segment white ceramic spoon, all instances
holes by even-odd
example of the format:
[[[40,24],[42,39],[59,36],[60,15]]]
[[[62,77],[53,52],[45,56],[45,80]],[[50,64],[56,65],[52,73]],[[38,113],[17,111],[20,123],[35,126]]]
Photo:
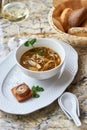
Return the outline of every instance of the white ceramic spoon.
[[[61,97],[58,99],[58,103],[62,110],[68,118],[70,121],[72,119],[70,115],[68,115],[70,114],[66,112],[62,105],[61,100],[60,98],[61,98]]]
[[[62,107],[72,118],[77,126],[81,126],[81,123],[77,115],[76,110],[77,109],[76,106],[77,108],[76,101],[75,95],[74,97],[73,94],[70,93],[66,93],[62,95],[61,98]]]
[[[59,99],[58,97],[58,103],[62,110],[66,115],[68,118],[69,119],[71,120],[73,118],[69,115],[70,114],[66,112],[62,104],[61,99],[62,96],[61,95]],[[77,97],[73,94],[69,92],[65,92],[64,94],[71,94],[75,97],[76,101],[76,112],[79,118],[80,116],[79,103]]]

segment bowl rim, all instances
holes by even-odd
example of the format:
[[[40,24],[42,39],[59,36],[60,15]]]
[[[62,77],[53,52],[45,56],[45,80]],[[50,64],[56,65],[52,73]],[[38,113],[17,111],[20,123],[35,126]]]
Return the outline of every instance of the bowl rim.
[[[54,42],[55,42],[63,49],[64,57],[60,64],[57,66],[49,70],[43,71],[36,71],[30,70],[24,67],[18,62],[17,57],[17,53],[19,49],[23,46],[25,45],[23,44],[22,44],[16,49],[15,53],[15,57],[17,65],[21,67],[19,68],[21,68],[26,71],[29,72],[40,74],[41,73],[46,73],[50,72],[59,68],[64,64],[66,55],[65,52],[65,51],[62,45],[58,44],[56,40],[53,38],[37,38],[37,41],[39,39],[40,40],[44,40],[42,39],[46,40],[46,39],[50,40],[54,40]],[[50,48],[50,47],[49,46],[49,48]],[[55,51],[55,50],[54,49],[54,51]],[[25,52],[26,52],[26,51],[25,50]],[[23,54],[24,54],[24,53],[23,52]],[[60,57],[61,57],[61,56],[60,55]]]

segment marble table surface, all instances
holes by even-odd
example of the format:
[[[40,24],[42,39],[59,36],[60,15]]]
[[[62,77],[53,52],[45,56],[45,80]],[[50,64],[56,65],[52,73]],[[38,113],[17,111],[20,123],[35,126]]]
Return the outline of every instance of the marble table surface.
[[[82,125],[81,127],[77,127],[72,120],[69,120],[62,111],[60,107],[58,106],[57,101],[57,100],[53,102],[53,103],[46,107],[30,114],[21,116],[22,115],[14,115],[8,114],[4,112],[0,111],[0,130],[87,130],[87,48],[79,48],[74,46],[74,47],[78,53],[79,59],[78,64],[79,62],[79,69],[77,74],[75,78],[71,84],[67,89],[66,91],[72,92],[72,93],[76,95],[79,101],[80,107],[80,115],[81,113],[80,119],[82,123]],[[30,14],[29,19],[25,21],[20,24],[21,29],[20,31],[22,35],[28,35],[31,37],[51,37],[55,38],[60,39],[56,33],[50,26],[48,20],[48,13],[52,6],[52,1],[50,0],[28,0],[30,8]],[[0,55],[0,59],[1,59],[7,55],[11,51],[16,47],[12,48],[6,43],[5,42],[6,51]],[[4,37],[8,37],[9,30],[10,29],[6,28],[5,33],[6,36]],[[16,36],[16,32],[15,31],[11,33],[9,33],[10,37],[14,35],[13,33],[15,33]],[[11,24],[10,23],[10,27],[15,27]]]

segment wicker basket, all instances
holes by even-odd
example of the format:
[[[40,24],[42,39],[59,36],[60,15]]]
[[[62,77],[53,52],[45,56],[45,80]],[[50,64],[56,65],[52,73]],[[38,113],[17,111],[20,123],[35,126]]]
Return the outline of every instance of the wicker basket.
[[[71,35],[67,33],[63,32],[57,28],[54,24],[52,19],[53,13],[56,8],[54,7],[50,10],[49,16],[48,20],[49,18],[49,22],[51,26],[55,31],[56,29],[56,31],[58,34],[58,38],[59,38],[63,41],[75,46],[83,47],[87,47],[87,37],[82,37]],[[81,3],[83,7],[86,6],[87,8],[87,0],[73,0],[73,3],[75,1],[81,1]],[[69,1],[70,3],[70,0],[66,0]],[[53,3],[54,5],[55,6],[55,3]],[[57,1],[58,1],[59,0],[57,0]],[[57,2],[56,1],[56,3],[57,3]],[[59,2],[59,4],[60,4],[60,3]],[[71,4],[72,4],[72,3],[71,2]],[[69,5],[68,6],[69,8]],[[70,4],[70,6],[71,6],[71,5]],[[72,1],[72,0],[71,0],[71,1]]]

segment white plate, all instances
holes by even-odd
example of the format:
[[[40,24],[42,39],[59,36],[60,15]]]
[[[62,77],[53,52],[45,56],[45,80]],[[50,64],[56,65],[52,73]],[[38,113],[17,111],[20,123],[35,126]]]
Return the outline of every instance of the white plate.
[[[64,48],[66,53],[65,66],[64,71],[60,79],[58,79],[57,75],[50,79],[46,80],[41,80],[41,81],[33,79],[25,75],[21,72],[16,64],[14,57],[14,52],[11,53],[0,65],[0,101],[0,109],[8,113],[14,114],[18,114],[22,115],[24,114],[28,114],[44,107],[50,104],[60,96],[70,84],[73,80],[77,72],[78,68],[78,56],[76,51],[69,45],[60,41],[59,40],[59,44],[62,44]],[[40,97],[38,98],[32,98],[24,102],[20,103],[18,102],[12,94],[11,89],[14,86],[18,83],[21,83],[24,82],[28,84],[30,88],[34,85],[38,85],[44,88],[44,92],[40,92]]]

